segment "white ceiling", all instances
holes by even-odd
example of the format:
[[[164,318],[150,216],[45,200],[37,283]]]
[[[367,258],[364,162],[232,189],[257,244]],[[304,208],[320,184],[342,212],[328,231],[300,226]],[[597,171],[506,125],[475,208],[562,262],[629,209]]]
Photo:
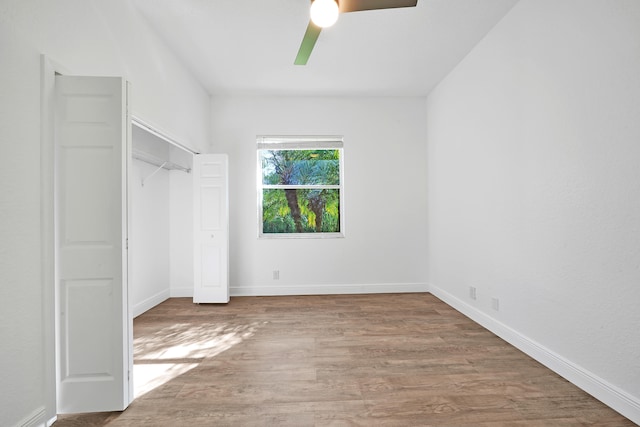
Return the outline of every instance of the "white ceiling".
[[[292,65],[307,25],[310,1],[306,0],[133,0],[136,6],[170,47],[211,94],[320,95],[343,96],[424,96],[461,61],[464,57],[511,8],[519,0],[419,0],[415,8],[390,9],[342,14],[334,27],[323,30],[306,66]]]

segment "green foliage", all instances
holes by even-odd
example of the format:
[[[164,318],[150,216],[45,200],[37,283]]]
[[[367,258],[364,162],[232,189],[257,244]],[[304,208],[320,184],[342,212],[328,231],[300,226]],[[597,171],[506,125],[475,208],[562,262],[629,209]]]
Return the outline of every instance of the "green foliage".
[[[340,181],[339,161],[340,150],[261,150],[261,159],[263,184],[274,185],[282,184],[287,185],[313,185],[317,184],[330,185],[339,185]]]
[[[340,232],[339,207],[339,190],[335,189],[311,190],[298,188],[297,193],[303,232],[310,233],[319,232],[316,228],[317,214],[312,208],[311,204],[314,197],[322,199],[325,203],[320,213],[322,218],[320,232]],[[291,214],[284,190],[280,189],[264,189],[263,194],[263,233],[296,233],[295,221]]]
[[[263,189],[263,233],[289,233],[340,232],[340,197],[338,189],[316,188],[291,188],[287,189]],[[340,185],[340,150],[261,150],[262,178],[263,184],[296,186],[303,185]]]

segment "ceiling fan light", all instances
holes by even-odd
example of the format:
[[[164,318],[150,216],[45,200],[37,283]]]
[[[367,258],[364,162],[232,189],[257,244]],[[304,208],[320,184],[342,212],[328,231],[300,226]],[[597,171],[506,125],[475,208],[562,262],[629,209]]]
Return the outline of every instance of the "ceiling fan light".
[[[312,2],[310,13],[312,22],[319,27],[323,28],[332,26],[337,21],[339,12],[339,7],[335,0],[316,0]]]

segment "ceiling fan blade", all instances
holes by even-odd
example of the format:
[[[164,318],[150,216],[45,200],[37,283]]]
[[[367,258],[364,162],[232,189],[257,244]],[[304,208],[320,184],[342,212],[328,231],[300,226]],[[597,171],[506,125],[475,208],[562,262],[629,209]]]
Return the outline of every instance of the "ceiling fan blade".
[[[396,8],[411,7],[415,7],[417,4],[417,0],[339,0],[339,8],[341,13],[371,10]]]
[[[311,53],[320,34],[321,28],[317,26],[310,21],[307,28],[305,33],[294,63],[296,65],[306,65]]]

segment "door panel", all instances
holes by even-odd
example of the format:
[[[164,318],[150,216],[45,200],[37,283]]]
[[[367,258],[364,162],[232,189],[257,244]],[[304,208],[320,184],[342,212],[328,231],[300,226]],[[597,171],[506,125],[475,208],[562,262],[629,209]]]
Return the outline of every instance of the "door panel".
[[[227,303],[229,299],[228,262],[228,193],[227,185],[228,161],[227,155],[213,154],[194,155],[194,239],[194,303]]]
[[[127,164],[130,120],[127,111],[127,83],[120,78],[56,76],[56,139],[56,258],[58,329],[58,413],[94,412],[124,410],[130,402],[129,375],[131,360],[131,328],[128,311],[127,268]]]
[[[68,280],[62,286],[62,307],[65,317],[66,323],[62,329],[67,337],[65,350],[68,354],[65,368],[64,377],[69,378],[77,378],[91,376],[99,377],[103,379],[111,379],[113,370],[110,349],[110,344],[114,332],[109,317],[113,309],[111,296],[114,284],[112,280]]]

